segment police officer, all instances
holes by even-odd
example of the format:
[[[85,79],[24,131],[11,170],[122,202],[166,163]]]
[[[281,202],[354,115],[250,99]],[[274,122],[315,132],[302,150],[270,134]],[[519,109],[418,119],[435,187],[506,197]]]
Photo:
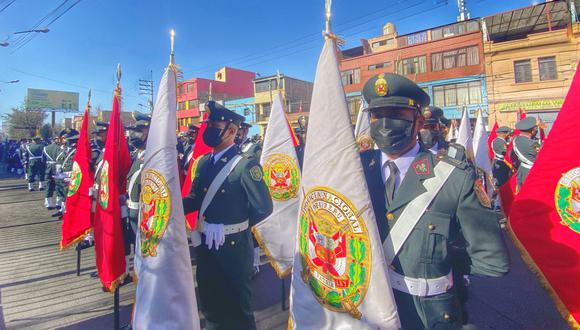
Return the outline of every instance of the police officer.
[[[98,163],[102,158],[107,136],[109,123],[102,121],[94,121],[94,128],[92,132],[93,138],[91,142],[91,164],[92,170],[95,170]]]
[[[57,199],[57,203],[60,204],[60,211],[53,215],[53,217],[59,216],[60,218],[66,212],[65,205],[72,168],[74,161],[74,156],[76,152],[76,145],[79,138],[79,132],[73,129],[68,129],[64,136],[65,144],[64,151],[57,158],[55,181],[56,185]]]
[[[249,157],[253,157],[259,161],[261,156],[262,148],[260,144],[256,143],[249,138],[248,137],[249,130],[252,126],[250,123],[242,122],[239,129],[235,139],[235,143],[239,146],[240,150]]]
[[[34,183],[38,175],[39,186],[39,190],[44,190],[43,183],[45,175],[45,162],[43,158],[43,151],[44,147],[42,143],[42,136],[35,136],[32,143],[25,146],[25,154],[24,156],[27,162],[28,166],[27,170],[28,188],[29,191],[34,191]]]
[[[516,191],[519,191],[535,161],[540,148],[540,145],[536,139],[536,136],[538,132],[538,127],[535,118],[530,116],[516,123],[516,129],[520,130],[521,134],[514,138],[511,156],[512,160],[516,159],[517,169],[517,184]]]
[[[183,161],[182,168],[187,172],[188,165],[193,155],[196,140],[199,129],[200,128],[194,125],[189,125],[187,133],[184,135],[183,152]]]
[[[29,170],[27,153],[26,148],[28,146],[29,142],[26,138],[22,138],[18,150],[18,155],[20,159],[22,166],[24,170],[25,178],[25,180],[28,180],[28,174]]]
[[[449,146],[447,142],[445,141],[443,133],[443,128],[448,121],[444,116],[443,109],[434,106],[426,108],[423,113],[424,121],[423,127],[420,131],[420,139],[425,147],[435,154],[446,154]]]
[[[210,100],[205,107],[209,113],[207,121],[208,125],[203,135],[204,143],[213,148],[213,152],[205,155],[200,159],[192,184],[191,192],[183,200],[185,214],[198,210],[200,215],[195,234],[200,235],[202,244],[196,247],[197,269],[197,279],[201,310],[205,317],[207,329],[255,329],[256,325],[251,305],[251,283],[253,256],[253,245],[249,228],[264,219],[272,212],[272,202],[266,185],[263,179],[262,169],[257,160],[242,154],[234,141],[238,128],[245,118]]]
[[[403,329],[460,328],[463,320],[462,305],[453,282],[455,269],[464,274],[495,276],[502,276],[509,271],[509,259],[498,222],[498,215],[485,205],[485,200],[475,184],[475,173],[464,162],[447,155],[436,156],[417,141],[419,130],[423,125],[422,107],[429,103],[429,96],[413,82],[404,77],[395,74],[385,73],[373,77],[364,85],[363,94],[371,113],[371,135],[379,150],[368,150],[360,154],[380,235],[383,241],[393,290]]]
[[[510,127],[502,126],[496,130],[497,136],[492,142],[492,150],[494,156],[492,166],[492,173],[494,180],[494,184],[496,188],[500,187],[510,179],[512,172],[511,166],[506,162],[505,158],[508,148],[509,138],[511,131]]]
[[[123,229],[125,244],[125,252],[127,269],[126,273],[129,273],[128,269],[129,265],[129,258],[131,251],[131,245],[135,245],[136,234],[138,230],[139,206],[139,201],[141,189],[141,174],[145,153],[146,143],[148,135],[151,118],[147,115],[134,111],[133,115],[136,120],[135,125],[130,128],[129,143],[133,146],[134,150],[131,156],[133,161],[127,176],[127,190],[128,198],[127,202],[128,210],[128,217],[123,219]]]
[[[300,168],[301,170],[302,168],[304,155],[305,151],[306,137],[307,132],[308,120],[306,116],[300,116],[297,121],[298,126],[295,130],[295,134],[299,143],[296,149],[297,156]]]
[[[44,147],[43,154],[46,161],[45,177],[47,182],[47,188],[45,196],[45,207],[49,210],[53,210],[56,205],[53,198],[56,189],[55,184],[56,186],[54,177],[56,169],[57,159],[59,155],[62,151],[61,144],[62,146],[61,137],[54,137],[52,143]]]

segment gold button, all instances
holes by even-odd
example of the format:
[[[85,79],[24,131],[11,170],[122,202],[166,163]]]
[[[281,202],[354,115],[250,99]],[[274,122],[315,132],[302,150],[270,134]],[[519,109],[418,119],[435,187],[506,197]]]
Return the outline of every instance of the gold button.
[[[208,188],[204,188],[204,192],[207,192],[208,190]]]
[[[222,188],[221,193],[225,193],[225,189],[223,189]]]
[[[452,318],[449,314],[445,312],[444,314],[443,312],[443,320],[447,322],[451,321],[452,319]]]
[[[232,240],[230,244],[233,246],[234,244],[235,246],[235,241]]]
[[[435,225],[431,224],[429,224],[428,227],[429,230],[432,231],[436,228]]]
[[[395,217],[393,213],[388,213],[386,216],[387,220],[392,221],[390,220],[394,220]]]

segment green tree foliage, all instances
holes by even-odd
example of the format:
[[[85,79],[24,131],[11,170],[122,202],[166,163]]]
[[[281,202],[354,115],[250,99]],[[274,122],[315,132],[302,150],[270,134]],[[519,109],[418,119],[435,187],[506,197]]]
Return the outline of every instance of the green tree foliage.
[[[11,139],[31,138],[35,136],[37,131],[42,127],[44,119],[46,118],[46,114],[42,112],[27,111],[22,107],[20,108],[12,108],[12,112],[5,115],[6,120],[8,127],[8,132]]]

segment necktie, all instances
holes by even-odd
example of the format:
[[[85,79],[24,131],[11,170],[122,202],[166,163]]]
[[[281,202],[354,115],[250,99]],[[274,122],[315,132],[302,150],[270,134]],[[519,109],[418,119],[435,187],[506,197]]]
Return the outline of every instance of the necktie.
[[[387,165],[389,167],[390,173],[385,185],[385,195],[387,203],[387,205],[391,205],[392,202],[394,198],[395,191],[396,185],[396,181],[399,174],[399,170],[395,163],[393,161],[389,161],[388,160]]]

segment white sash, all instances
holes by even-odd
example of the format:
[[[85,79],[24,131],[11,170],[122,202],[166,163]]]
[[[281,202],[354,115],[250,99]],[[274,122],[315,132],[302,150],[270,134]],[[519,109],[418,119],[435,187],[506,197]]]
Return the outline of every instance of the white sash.
[[[521,163],[522,166],[529,169],[533,166],[533,162],[528,159],[521,153],[517,147],[517,145],[514,139],[513,145],[513,149]]]
[[[227,164],[223,167],[214,179],[210,185],[207,192],[202,201],[200,209],[198,215],[197,223],[200,224],[203,219],[203,215],[219,189],[228,176],[243,157],[239,155],[237,155],[229,160]],[[191,232],[191,239],[194,247],[200,246],[201,242],[201,235],[196,229]]]
[[[388,236],[383,245],[383,249],[385,253],[387,264],[390,265],[411,233],[414,228],[425,211],[450,176],[453,171],[454,167],[442,161],[434,167],[434,177],[425,180],[423,184],[427,191],[420,195],[410,202],[401,213],[398,220],[390,231]]]
[[[131,204],[131,195],[133,191],[135,183],[141,172],[144,164],[140,164],[139,169],[131,176],[128,189],[129,189],[128,194],[128,199],[130,203],[128,204],[130,209],[137,210],[139,209],[139,203]],[[138,205],[135,207],[130,207],[136,205],[134,204]]]

